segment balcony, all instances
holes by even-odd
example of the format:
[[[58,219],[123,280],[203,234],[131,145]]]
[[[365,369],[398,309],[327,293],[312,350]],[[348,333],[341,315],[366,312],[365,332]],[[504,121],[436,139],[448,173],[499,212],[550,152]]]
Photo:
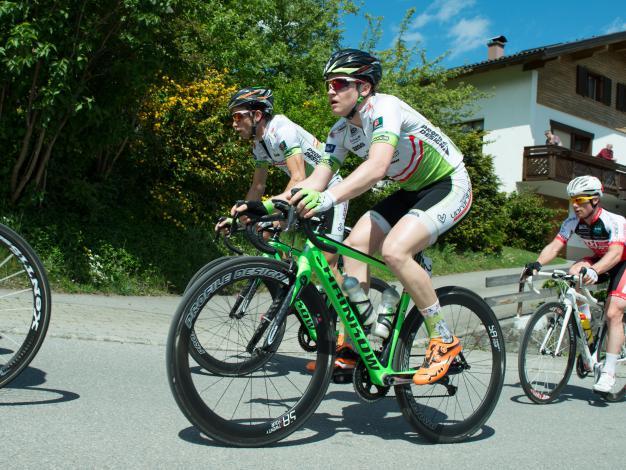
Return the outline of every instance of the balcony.
[[[573,178],[583,175],[592,175],[598,177],[603,183],[605,193],[612,195],[621,200],[626,200],[626,166],[559,146],[546,145],[524,147],[523,170],[523,181],[541,181],[550,180],[567,184]]]

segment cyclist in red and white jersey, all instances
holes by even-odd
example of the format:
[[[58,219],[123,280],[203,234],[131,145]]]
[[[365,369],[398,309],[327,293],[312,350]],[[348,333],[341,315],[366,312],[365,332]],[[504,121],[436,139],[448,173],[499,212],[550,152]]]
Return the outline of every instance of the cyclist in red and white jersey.
[[[581,237],[586,246],[593,252],[593,256],[585,258],[575,263],[569,270],[570,274],[579,274],[582,268],[586,267],[586,273],[582,280],[587,284],[596,283],[599,274],[608,273],[610,277],[607,300],[605,306],[608,335],[606,359],[602,372],[594,386],[594,391],[609,392],[615,383],[616,366],[621,346],[624,342],[624,331],[622,323],[623,312],[626,307],[626,251],[624,247],[626,240],[626,218],[608,211],[600,207],[600,199],[603,194],[603,186],[598,178],[586,175],[574,179],[568,184],[567,191],[575,214],[565,220],[554,240],[544,247],[535,262],[526,265],[523,276],[531,275],[556,257],[574,233]],[[585,304],[578,306],[586,316],[590,317],[589,305]]]
[[[319,141],[310,133],[284,116],[273,114],[273,95],[272,90],[258,87],[249,87],[238,91],[230,99],[228,107],[233,119],[233,127],[243,139],[252,140],[252,152],[256,167],[249,190],[246,195],[247,204],[231,208],[231,215],[247,210],[269,213],[274,209],[271,199],[285,199],[290,189],[299,182],[305,179],[321,161],[324,155],[324,143]],[[326,214],[325,223],[330,237],[338,241],[343,240],[344,226],[348,206],[347,202],[335,207]],[[286,173],[290,178],[283,192],[261,202],[261,197],[264,196],[269,166],[277,167]],[[342,177],[335,173],[328,183],[329,187],[340,182]],[[229,219],[223,219],[216,226],[216,230],[221,230],[230,223]]]
[[[446,135],[415,110],[398,98],[375,92],[383,73],[380,61],[365,51],[346,49],[332,54],[324,71],[332,113],[342,118],[332,127],[326,143],[327,158],[301,186],[305,188],[292,198],[304,215],[309,216],[364,193],[386,176],[397,182],[401,189],[378,203],[357,222],[345,243],[370,255],[380,251],[386,263],[398,278],[424,316],[430,339],[424,362],[412,379],[417,385],[435,382],[445,375],[452,361],[462,349],[459,339],[452,334],[440,312],[441,308],[428,274],[413,258],[415,254],[433,244],[439,236],[456,224],[468,213],[472,199],[471,183],[461,153]],[[325,184],[342,163],[349,152],[365,159],[343,182],[324,190]],[[369,280],[368,265],[347,257],[345,261],[345,273],[358,278],[365,287]],[[374,316],[364,320],[366,324],[373,322]]]

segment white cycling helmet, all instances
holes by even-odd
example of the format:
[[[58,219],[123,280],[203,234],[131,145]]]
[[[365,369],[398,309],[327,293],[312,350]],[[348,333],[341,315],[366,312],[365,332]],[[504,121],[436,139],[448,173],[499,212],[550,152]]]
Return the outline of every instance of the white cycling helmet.
[[[603,186],[601,182],[597,177],[586,175],[575,178],[568,183],[567,192],[570,197],[578,196],[582,195],[587,196],[592,196],[596,195],[602,198],[603,192]]]

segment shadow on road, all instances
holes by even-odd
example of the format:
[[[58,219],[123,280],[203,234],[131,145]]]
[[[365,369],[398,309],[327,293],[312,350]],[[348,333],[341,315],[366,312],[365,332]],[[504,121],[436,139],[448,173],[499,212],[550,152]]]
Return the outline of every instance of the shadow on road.
[[[609,403],[592,391],[591,386],[589,387],[590,388],[567,384],[556,399],[547,405],[553,405],[573,400],[586,401],[589,405],[602,408],[609,406]],[[511,401],[524,405],[538,405],[530,400],[523,392],[521,394],[512,396]],[[521,389],[521,385],[519,382],[515,384],[505,384],[504,387]]]
[[[333,391],[327,394],[325,400],[338,400],[347,403],[338,414],[317,411],[301,429],[290,436],[285,440],[271,445],[271,447],[288,447],[324,441],[338,434],[370,436],[374,436],[387,440],[403,440],[414,444],[427,445],[432,444],[411,429],[408,423],[401,414],[394,397],[386,397],[375,403],[371,404],[360,402],[353,391],[351,389],[344,391]],[[181,430],[179,434],[180,438],[190,443],[218,447],[231,447],[204,436],[198,429],[192,426]],[[494,429],[484,424],[479,433],[463,442],[474,442],[483,440],[495,435]],[[305,437],[297,438],[304,431],[309,434]]]
[[[27,367],[9,384],[0,390],[0,407],[5,406],[38,405],[43,405],[71,401],[80,398],[80,395],[73,392],[55,389],[39,387],[47,382],[45,378],[46,373],[39,369],[31,367]]]

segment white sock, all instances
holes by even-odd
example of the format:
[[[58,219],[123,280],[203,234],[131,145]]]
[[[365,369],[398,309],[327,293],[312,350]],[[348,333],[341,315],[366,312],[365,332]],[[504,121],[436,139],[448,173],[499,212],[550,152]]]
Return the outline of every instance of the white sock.
[[[607,372],[609,374],[615,377],[617,361],[619,357],[619,355],[618,354],[606,353],[605,363],[604,365],[603,372]]]

